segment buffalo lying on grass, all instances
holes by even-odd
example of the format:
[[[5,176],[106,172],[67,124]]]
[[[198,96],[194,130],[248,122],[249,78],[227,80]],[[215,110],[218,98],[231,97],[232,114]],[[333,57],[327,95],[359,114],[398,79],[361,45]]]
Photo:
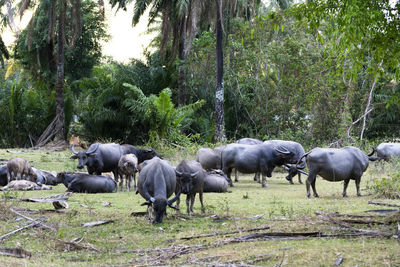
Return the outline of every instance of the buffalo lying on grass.
[[[172,204],[179,198],[180,192],[177,192],[176,196],[170,200],[167,199],[176,191],[176,177],[174,168],[167,162],[155,156],[152,160],[147,160],[140,173],[138,181],[138,193],[146,200],[142,205],[148,205],[149,218],[153,218],[152,213],[154,210],[154,217],[152,222],[155,224],[161,223],[166,213],[166,209],[167,205],[172,208],[177,209]]]
[[[203,193],[213,192],[218,193],[227,192],[229,184],[229,180],[223,172],[219,170],[214,170],[206,173],[204,180]]]
[[[205,176],[204,172],[202,168],[201,164],[195,161],[191,161],[187,162],[183,160],[178,165],[175,170],[178,182],[178,186],[183,193],[187,195],[186,201],[187,209],[187,213],[189,214],[193,213],[193,207],[195,199],[196,194],[199,193],[199,197],[201,205],[202,212],[204,212],[203,197],[204,176]],[[177,205],[179,208],[179,199]]]
[[[8,177],[7,170],[7,165],[0,165],[0,186],[4,186],[7,185],[8,181],[7,175]]]
[[[310,197],[310,185],[312,186],[313,192],[315,197],[319,197],[315,187],[316,176],[319,175],[324,179],[328,181],[344,181],[343,197],[347,197],[346,190],[350,180],[355,180],[357,192],[357,196],[361,196],[360,189],[360,185],[361,177],[368,167],[370,159],[372,162],[378,159],[370,156],[372,153],[368,155],[364,154],[359,148],[349,146],[340,149],[332,148],[315,148],[302,156],[306,158],[307,165],[309,170],[309,174],[306,183],[307,197]]]
[[[62,182],[67,188],[67,191],[71,192],[82,193],[111,193],[116,191],[117,187],[116,182],[111,178],[107,176],[95,175],[88,174],[84,173],[59,173],[57,176],[58,180]]]

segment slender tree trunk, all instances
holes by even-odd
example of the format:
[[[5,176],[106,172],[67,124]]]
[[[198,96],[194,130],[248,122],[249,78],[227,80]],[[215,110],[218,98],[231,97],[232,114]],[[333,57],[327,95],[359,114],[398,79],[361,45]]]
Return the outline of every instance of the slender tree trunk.
[[[56,86],[55,85],[56,93],[56,121],[55,128],[56,133],[55,134],[57,139],[61,140],[65,140],[65,128],[64,99],[64,57],[65,35],[66,9],[66,0],[59,0],[60,6],[58,24],[57,57],[57,63]]]
[[[216,38],[216,63],[217,67],[216,88],[215,116],[216,117],[215,134],[215,142],[224,142],[226,138],[225,130],[224,113],[224,98],[223,75],[223,48],[222,44],[223,40],[222,10],[222,0],[216,0],[217,8]]]
[[[186,58],[186,39],[187,21],[187,17],[188,16],[184,15],[181,20],[180,34],[179,47],[178,45],[179,53],[179,67],[178,88],[178,105],[181,106],[185,105],[185,101],[186,81],[186,71],[184,68],[184,66]]]

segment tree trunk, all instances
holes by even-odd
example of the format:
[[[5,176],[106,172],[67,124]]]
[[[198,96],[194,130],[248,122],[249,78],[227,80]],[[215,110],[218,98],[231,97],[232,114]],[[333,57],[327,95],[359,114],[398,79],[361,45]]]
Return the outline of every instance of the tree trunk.
[[[178,91],[178,105],[181,106],[185,105],[185,101],[186,81],[186,71],[184,68],[184,66],[186,58],[186,38],[187,20],[187,16],[185,15],[184,14],[181,20],[180,31],[180,37],[178,49],[179,49],[179,64]]]
[[[215,116],[216,117],[215,134],[215,142],[224,142],[226,138],[225,132],[224,111],[224,98],[223,75],[223,48],[222,44],[223,38],[222,12],[222,0],[216,0],[217,8],[216,38],[216,63],[217,67],[216,88]]]
[[[64,57],[65,35],[66,7],[66,0],[60,0],[59,2],[60,4],[58,24],[57,57],[57,63],[56,86],[55,85],[56,93],[56,114],[55,135],[56,139],[63,140],[65,139],[65,125],[64,102]]]

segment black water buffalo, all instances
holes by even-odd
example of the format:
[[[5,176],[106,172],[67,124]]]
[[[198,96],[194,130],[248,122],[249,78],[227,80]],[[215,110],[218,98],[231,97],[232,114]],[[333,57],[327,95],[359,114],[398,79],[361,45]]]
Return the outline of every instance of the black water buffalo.
[[[117,191],[117,184],[114,179],[107,176],[98,175],[94,175],[83,173],[85,174],[76,174],[74,178],[68,184],[68,190],[66,190],[70,192],[83,193],[111,193]]]
[[[205,170],[220,169],[221,169],[221,156],[222,150],[226,147],[224,146],[220,146],[213,149],[209,148],[200,148],[196,154],[196,161],[200,163]]]
[[[313,192],[315,197],[319,197],[315,187],[316,176],[319,175],[324,179],[330,181],[344,181],[343,197],[347,196],[346,190],[350,180],[355,180],[356,187],[358,196],[361,196],[360,189],[360,183],[361,177],[368,167],[370,159],[372,162],[378,158],[369,157],[372,153],[368,155],[364,154],[359,148],[349,146],[340,149],[332,148],[315,148],[302,156],[306,158],[307,165],[309,170],[309,174],[306,183],[307,197],[310,197],[310,185],[312,186]]]
[[[72,180],[73,180],[78,177],[86,177],[84,176],[80,176],[87,173],[79,172],[59,172],[61,173],[57,173],[56,179],[53,181],[55,185],[62,183],[64,184],[67,189],[69,184]]]
[[[138,191],[142,197],[147,201],[141,205],[148,205],[148,210],[151,217],[151,211],[154,210],[155,215],[153,219],[153,224],[161,223],[166,213],[166,209],[167,205],[172,208],[177,209],[172,204],[179,198],[180,192],[177,192],[176,196],[170,200],[167,199],[176,191],[176,176],[174,168],[166,161],[154,156],[154,158],[146,161],[140,173],[138,181]]]
[[[261,144],[264,143],[261,140],[253,138],[242,138],[238,140],[235,142],[238,144],[254,145]],[[254,181],[260,182],[260,174],[261,173],[257,172],[254,177]],[[238,182],[238,172],[236,168],[235,171],[235,182]]]
[[[139,164],[146,160],[152,159],[153,157],[157,157],[162,158],[155,150],[151,149],[140,149],[132,145],[128,144],[123,144],[122,146],[121,144],[122,153],[123,155],[128,154],[133,154],[136,156],[138,160],[138,164]]]
[[[281,166],[285,164],[293,164],[297,162],[293,160],[293,152],[288,151],[285,147],[276,147],[271,144],[266,144],[261,144],[256,145],[234,144],[230,144],[223,150],[221,159],[222,163],[222,171],[227,174],[227,175],[230,180],[232,169],[234,168],[243,173],[255,173],[260,172],[262,175],[262,187],[267,187],[265,176],[270,177],[272,176],[272,172],[276,166]]]
[[[382,143],[378,145],[376,149],[377,155],[379,158],[380,159],[384,159],[385,161],[389,161],[391,157],[400,157],[400,143]]]
[[[204,178],[205,174],[200,163],[193,161],[185,162],[187,161],[183,160],[178,165],[175,170],[178,182],[178,187],[183,193],[187,195],[186,201],[187,209],[187,213],[189,214],[193,213],[193,207],[195,199],[196,193],[199,193],[199,197],[201,205],[202,212],[204,212],[203,198],[203,194]],[[177,205],[179,208],[179,199]]]
[[[285,147],[288,151],[290,151],[294,153],[293,158],[294,161],[298,161],[305,153],[305,151],[303,147],[300,143],[294,141],[278,140],[267,140],[269,141],[264,141],[264,143],[269,143],[274,145],[277,147],[281,146]],[[297,162],[297,166],[296,164],[285,164],[284,167],[288,172],[288,176],[286,176],[286,178],[292,185],[293,183],[293,178],[297,173],[298,175],[298,180],[300,184],[302,184],[301,177],[301,173],[308,175],[309,174],[303,171],[302,171],[306,166],[306,162],[305,158],[302,158],[300,162]]]
[[[4,186],[7,185],[8,181],[7,174],[8,173],[7,170],[7,165],[0,165],[0,186]]]
[[[77,169],[83,169],[86,164],[87,170],[89,174],[95,174],[100,175],[104,172],[113,172],[115,180],[118,180],[118,164],[120,157],[124,154],[119,144],[112,143],[102,144],[98,143],[94,143],[89,147],[87,151],[77,152],[74,150],[74,146],[72,146],[72,152],[76,155],[74,155],[69,158],[74,159],[78,159]]]
[[[212,170],[214,171],[207,172],[205,175],[204,180],[203,193],[214,192],[216,193],[227,192],[229,184],[229,181],[225,174],[220,170]]]

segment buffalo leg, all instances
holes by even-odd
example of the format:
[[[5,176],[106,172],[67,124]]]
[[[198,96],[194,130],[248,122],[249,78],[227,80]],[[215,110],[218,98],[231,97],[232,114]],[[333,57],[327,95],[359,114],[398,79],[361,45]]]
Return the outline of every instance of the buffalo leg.
[[[268,188],[267,184],[266,183],[266,177],[263,173],[262,176],[262,185],[261,183],[262,188]]]
[[[191,197],[190,210],[192,214],[194,213],[193,206],[194,206],[195,198],[196,194],[195,193],[191,195]]]
[[[227,168],[229,169],[223,170],[224,174],[225,172],[229,180],[229,184],[232,188],[234,186],[231,178],[232,168]]]
[[[187,210],[187,214],[191,215],[190,214],[190,209],[191,195],[189,194],[187,194],[186,200]]]
[[[123,191],[123,183],[124,179],[121,175],[119,178],[120,181],[119,182],[120,191]]]
[[[238,172],[236,168],[235,169],[235,182],[238,182]]]
[[[357,178],[356,177],[355,181],[357,193],[357,196],[361,196],[360,187],[360,185],[361,177]]]
[[[260,180],[260,172],[257,172],[254,177],[254,181],[258,182],[258,183],[262,182]]]
[[[201,205],[201,209],[202,213],[205,213],[205,211],[203,203],[203,192],[199,192],[199,197]]]
[[[343,193],[342,192],[343,197],[347,197],[347,193],[346,192],[348,185],[350,181],[350,179],[346,179],[348,180],[344,180],[344,184]]]
[[[307,197],[309,198],[311,197],[310,190],[310,185],[312,186],[313,192],[315,197],[318,197],[318,195],[316,191],[315,184],[316,178],[316,174],[314,174],[310,172],[308,177],[306,181],[306,185]]]
[[[301,179],[301,174],[299,171],[298,176],[298,180],[300,184],[304,184],[303,183]]]
[[[137,187],[136,180],[136,172],[134,172],[133,177],[134,185],[134,189],[138,188]]]

